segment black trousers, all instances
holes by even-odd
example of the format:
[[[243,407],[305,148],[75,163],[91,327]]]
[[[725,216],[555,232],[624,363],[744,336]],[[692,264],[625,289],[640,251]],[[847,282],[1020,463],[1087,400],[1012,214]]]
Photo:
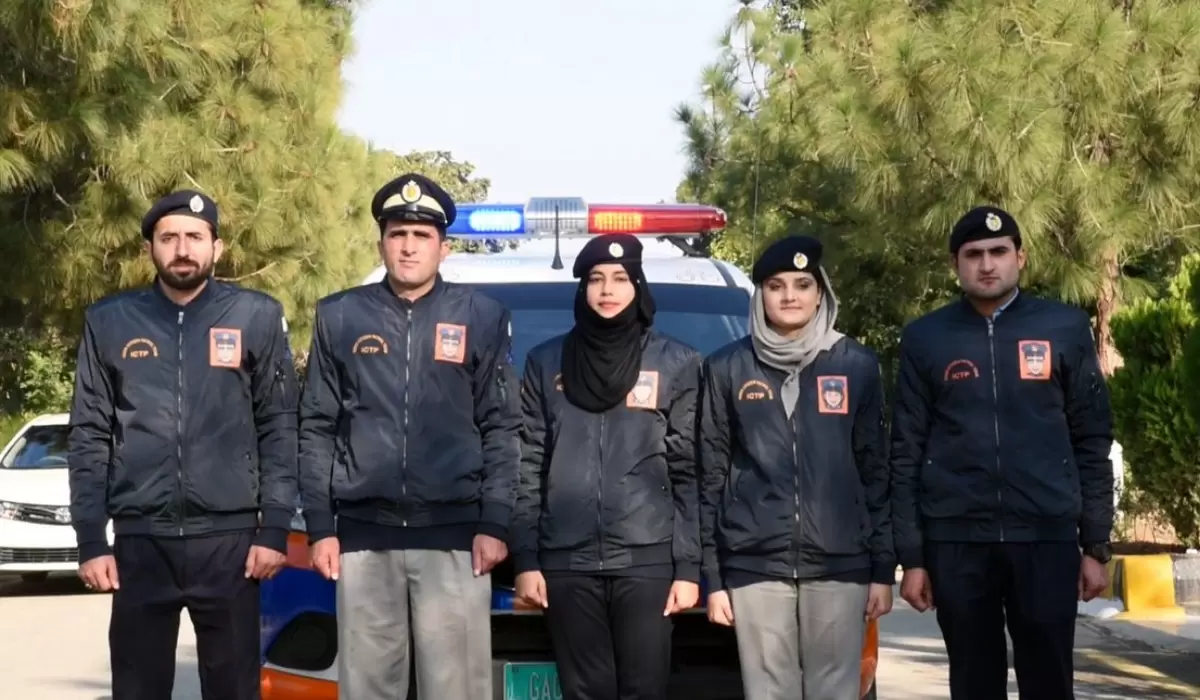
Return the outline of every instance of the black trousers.
[[[1011,638],[1020,700],[1073,700],[1073,656],[1081,554],[1074,542],[1041,542],[1037,543],[927,543],[925,560],[932,585],[937,619],[943,635],[949,659],[951,700],[1006,700],[1008,663],[1005,625]]]
[[[649,578],[547,575],[547,595],[549,606],[545,612],[564,700],[662,700],[666,698],[670,674],[673,621],[663,615],[672,581],[668,579]]]
[[[259,586],[256,580],[244,578],[245,564],[253,537],[252,531],[173,539],[136,536],[117,536],[114,549],[120,586],[113,594],[109,636],[113,700],[171,700],[175,677],[176,655],[181,611],[186,607],[195,629],[202,697],[206,700],[259,700],[260,692]]]

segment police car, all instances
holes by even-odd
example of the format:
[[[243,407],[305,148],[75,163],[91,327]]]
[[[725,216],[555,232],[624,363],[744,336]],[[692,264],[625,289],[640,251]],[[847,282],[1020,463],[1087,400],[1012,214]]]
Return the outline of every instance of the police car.
[[[469,285],[505,305],[512,314],[512,360],[519,373],[523,369],[526,354],[537,345],[573,326],[573,302],[578,282],[571,276],[572,260],[589,236],[610,233],[628,233],[644,237],[643,268],[656,302],[655,329],[708,354],[747,333],[752,282],[734,265],[698,255],[691,244],[697,237],[725,228],[725,213],[715,207],[689,204],[664,204],[640,206],[590,204],[579,198],[535,198],[524,204],[459,204],[456,222],[447,230],[450,237],[478,241],[483,252],[450,254],[440,271],[446,281]],[[337,696],[337,642],[334,585],[311,569],[302,519],[296,518],[290,538],[287,567],[261,588],[262,695],[264,700],[334,700]],[[510,560],[493,570],[492,631],[495,700],[560,700],[562,696],[541,612],[515,598]],[[733,630],[708,623],[703,606],[675,616],[672,695],[715,698],[742,697]],[[863,650],[860,697],[873,698],[878,646],[878,628],[871,623]],[[381,282],[386,270],[380,265],[362,284]],[[408,697],[419,696],[413,680]]]

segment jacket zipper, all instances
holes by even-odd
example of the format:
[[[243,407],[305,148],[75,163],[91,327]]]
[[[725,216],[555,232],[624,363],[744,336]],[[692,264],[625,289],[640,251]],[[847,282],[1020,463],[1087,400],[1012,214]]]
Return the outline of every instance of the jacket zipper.
[[[993,415],[995,442],[996,466],[998,480],[997,489],[998,509],[998,519],[1000,530],[1000,541],[1004,542],[1003,515],[1003,476],[1001,460],[999,422],[998,416],[999,412],[998,389],[996,366],[994,327],[994,318],[987,319],[990,357],[993,400]]]
[[[401,473],[402,497],[406,499],[407,493],[406,489],[407,465],[408,430],[409,416],[409,390],[411,354],[412,320],[412,309],[405,309],[406,324],[405,331],[405,347],[404,392],[403,404],[404,404],[402,433],[403,437],[403,443]],[[406,518],[402,518],[402,526],[407,526]]]
[[[178,339],[177,388],[176,396],[177,402],[177,495],[179,536],[184,536],[184,527],[186,503],[186,498],[183,473],[183,434],[184,430],[182,397],[183,393],[184,337],[183,325],[184,317],[184,310],[180,310],[177,317]]]
[[[800,485],[799,481],[800,467],[798,455],[798,437],[796,431],[795,420],[792,424],[793,436],[792,445],[794,468],[794,503],[795,511],[794,515],[796,526],[796,540],[793,544],[793,578],[799,580],[798,563],[798,551],[800,546],[801,532],[801,510],[799,494]]]
[[[606,415],[602,413],[600,417],[600,435],[598,449],[599,458],[598,463],[598,496],[597,529],[598,561],[600,570],[604,570],[603,531],[603,495],[604,473],[603,454],[604,432],[606,419]]]

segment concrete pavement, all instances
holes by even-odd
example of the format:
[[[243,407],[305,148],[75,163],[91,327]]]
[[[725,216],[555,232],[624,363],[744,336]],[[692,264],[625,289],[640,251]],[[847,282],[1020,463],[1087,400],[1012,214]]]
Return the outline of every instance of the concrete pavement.
[[[38,585],[0,579],[0,683],[5,697],[56,700],[110,700],[107,651],[108,596],[87,593],[73,576],[62,576]],[[1200,623],[1136,623],[1128,621],[1081,619],[1077,634],[1077,700],[1169,700],[1200,697],[1200,638]],[[883,619],[878,687],[880,700],[943,700],[948,697],[946,658],[933,614],[918,614],[899,600],[894,612]],[[181,622],[175,700],[200,700],[193,631],[186,615]],[[1015,679],[1010,672],[1010,698],[1017,699]]]

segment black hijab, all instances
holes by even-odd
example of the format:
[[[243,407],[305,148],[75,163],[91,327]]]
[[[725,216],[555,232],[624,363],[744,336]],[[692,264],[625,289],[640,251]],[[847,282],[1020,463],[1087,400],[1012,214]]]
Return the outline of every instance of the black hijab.
[[[591,240],[575,260],[574,273],[580,280],[574,303],[575,324],[564,340],[562,360],[563,391],[568,401],[586,411],[599,413],[622,403],[635,385],[640,373],[646,330],[652,326],[655,312],[655,304],[642,270],[641,257],[641,244],[636,237],[627,235],[607,235]],[[588,276],[595,265],[617,263],[624,267],[635,287],[635,297],[628,306],[612,318],[603,318],[586,303]]]

